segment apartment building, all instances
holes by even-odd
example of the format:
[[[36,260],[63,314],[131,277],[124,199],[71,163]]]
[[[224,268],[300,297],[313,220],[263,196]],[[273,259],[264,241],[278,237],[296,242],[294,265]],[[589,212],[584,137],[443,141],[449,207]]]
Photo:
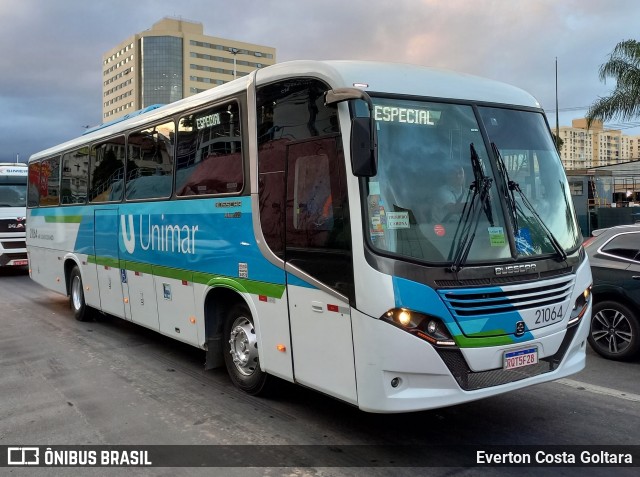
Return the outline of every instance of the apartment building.
[[[248,74],[255,69],[274,64],[276,60],[276,50],[272,47],[204,35],[202,23],[167,17],[155,23],[149,30],[134,34],[103,55],[103,96],[102,121],[106,122],[154,104],[166,104],[187,97]]]
[[[620,130],[605,129],[602,121],[594,121],[587,130],[587,119],[581,118],[572,120],[572,127],[563,126],[559,127],[559,135],[563,143],[560,149],[560,155],[564,166],[566,170],[583,169],[612,165],[640,158],[640,136],[627,136]]]

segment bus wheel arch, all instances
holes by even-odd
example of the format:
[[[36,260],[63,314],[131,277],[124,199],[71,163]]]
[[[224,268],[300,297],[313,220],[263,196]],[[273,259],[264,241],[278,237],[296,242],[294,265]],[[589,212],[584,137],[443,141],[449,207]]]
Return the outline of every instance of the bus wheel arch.
[[[262,394],[266,389],[268,374],[261,370],[259,361],[258,346],[253,314],[246,300],[235,290],[223,286],[214,288],[208,293],[205,302],[205,328],[207,347],[207,369],[224,365],[234,385],[240,389],[252,395]]]
[[[246,304],[245,300],[239,292],[233,288],[226,286],[212,286],[207,293],[204,302],[205,332],[206,356],[206,362],[205,369],[211,369],[224,366],[225,364],[223,354],[223,339],[224,323],[230,308],[237,304]]]

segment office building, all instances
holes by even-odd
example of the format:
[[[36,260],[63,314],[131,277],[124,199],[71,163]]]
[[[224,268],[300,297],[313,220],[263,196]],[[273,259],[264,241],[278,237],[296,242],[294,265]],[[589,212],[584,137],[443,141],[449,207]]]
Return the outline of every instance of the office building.
[[[172,18],[163,18],[146,31],[133,35],[103,55],[103,109],[102,121],[107,122],[137,110],[156,104],[166,104],[192,95],[248,74],[255,69],[274,64],[276,60],[276,50],[272,47],[204,35],[202,23]]]

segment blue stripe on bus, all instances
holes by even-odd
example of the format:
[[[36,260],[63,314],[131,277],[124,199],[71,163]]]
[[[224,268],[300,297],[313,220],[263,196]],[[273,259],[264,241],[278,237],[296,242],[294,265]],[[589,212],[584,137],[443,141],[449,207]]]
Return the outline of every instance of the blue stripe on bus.
[[[466,316],[454,315],[435,290],[428,286],[398,277],[393,277],[393,281],[396,307],[402,307],[442,319],[448,327],[453,336],[457,336],[461,333],[469,337],[477,336],[479,338],[509,334],[514,342],[526,341],[532,339],[533,335],[527,331],[523,336],[517,337],[513,336],[515,323],[524,320],[518,311],[511,309],[504,311],[497,311],[490,307],[486,307],[488,314],[479,316]],[[501,291],[501,288],[490,288],[487,292]],[[465,290],[459,290],[459,294],[464,294]],[[473,290],[478,293],[478,288]]]
[[[115,204],[106,204],[98,206],[73,206],[55,209],[32,209],[31,216],[50,217],[64,215],[81,217],[74,248],[74,252],[180,269],[187,269],[195,272],[216,273],[225,276],[240,276],[245,270],[249,279],[283,285],[285,281],[283,270],[268,262],[261,254],[254,238],[250,197],[231,198]],[[94,226],[96,234],[94,243]]]

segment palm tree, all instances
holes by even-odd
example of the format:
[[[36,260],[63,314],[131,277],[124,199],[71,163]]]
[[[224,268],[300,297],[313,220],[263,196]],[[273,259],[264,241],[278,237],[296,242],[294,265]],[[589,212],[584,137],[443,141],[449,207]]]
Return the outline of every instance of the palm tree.
[[[599,72],[600,81],[606,82],[608,76],[616,80],[615,90],[608,96],[599,98],[591,105],[587,113],[587,126],[589,127],[594,120],[606,121],[611,119],[618,118],[624,121],[640,116],[640,42],[633,40],[625,40],[616,45],[607,62],[601,65]]]

